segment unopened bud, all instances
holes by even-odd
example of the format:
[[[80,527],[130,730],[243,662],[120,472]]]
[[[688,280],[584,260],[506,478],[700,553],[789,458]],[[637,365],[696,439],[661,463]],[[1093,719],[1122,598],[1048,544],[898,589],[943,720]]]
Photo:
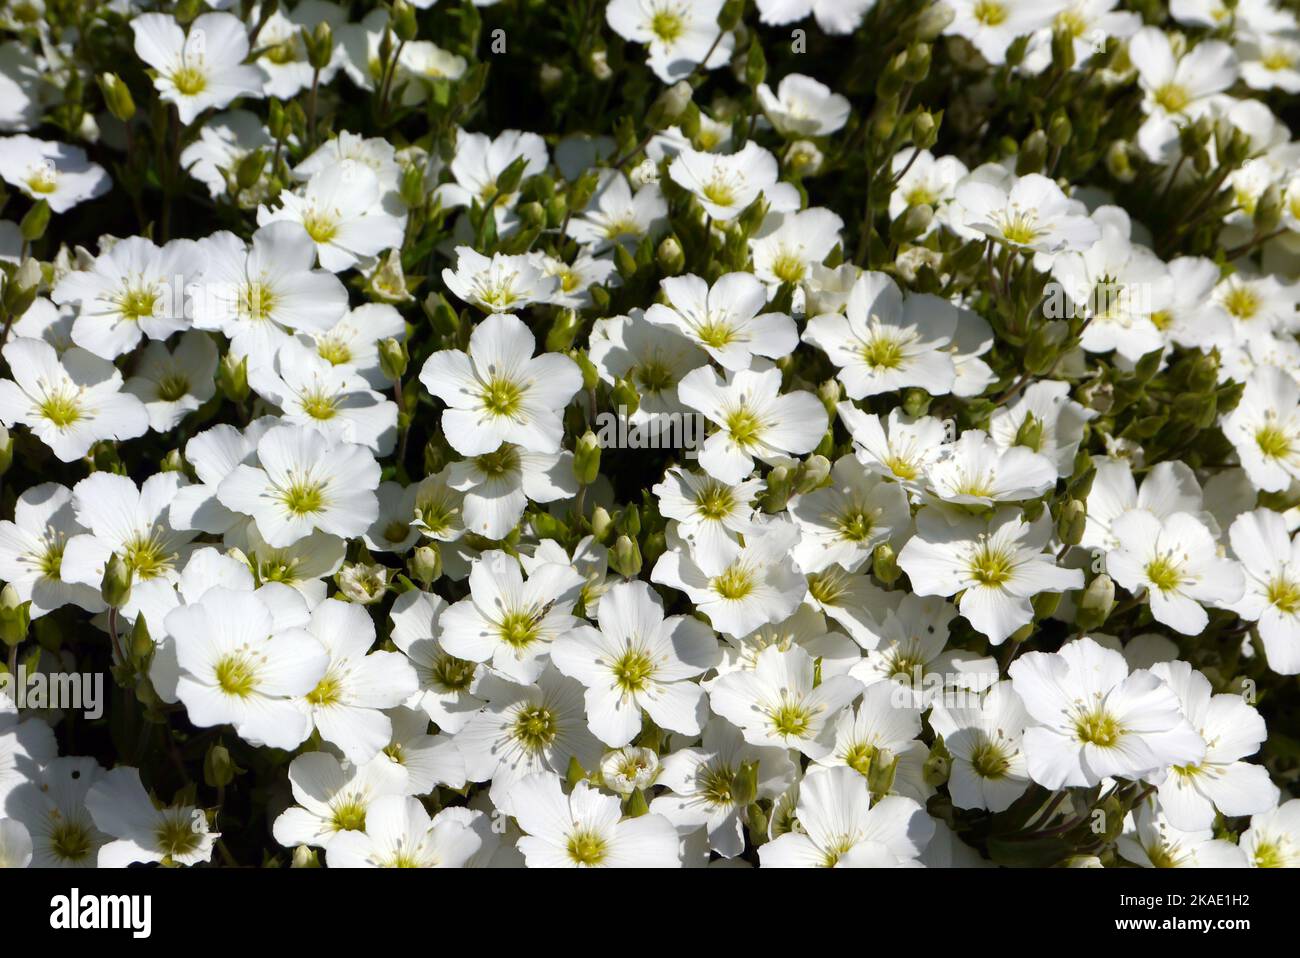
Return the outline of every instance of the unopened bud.
[[[128,563],[119,554],[113,553],[105,565],[105,569],[101,582],[101,598],[111,608],[121,608],[129,600],[132,588],[133,571]]]

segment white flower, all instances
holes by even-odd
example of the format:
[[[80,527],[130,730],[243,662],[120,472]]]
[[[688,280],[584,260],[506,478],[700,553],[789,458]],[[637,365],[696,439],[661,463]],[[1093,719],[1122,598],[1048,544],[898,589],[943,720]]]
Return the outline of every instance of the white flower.
[[[1059,568],[1051,554],[1043,551],[1051,534],[1050,515],[1045,512],[1035,523],[1024,522],[1018,509],[1001,508],[986,522],[974,517],[952,520],[935,510],[925,508],[918,517],[917,534],[908,540],[898,557],[898,563],[908,575],[914,592],[920,595],[962,595],[957,603],[963,617],[995,646],[1033,620],[1032,598],[1041,592],[1060,592],[1083,587],[1085,578],[1080,570]]]
[[[299,223],[313,241],[321,267],[335,273],[354,268],[369,268],[382,251],[401,246],[405,229],[404,218],[392,214],[382,206],[383,195],[380,180],[370,168],[357,161],[345,160],[328,166],[311,176],[300,194],[285,189],[279,196],[281,206],[273,210],[263,206],[258,211],[258,226],[281,221]]]
[[[491,782],[489,795],[496,808],[506,814],[515,814],[513,786],[532,772],[566,776],[573,758],[585,769],[595,769],[604,747],[589,731],[584,713],[582,685],[549,667],[529,685],[518,685],[489,674],[481,687],[488,704],[457,733],[455,741],[465,758],[467,780],[474,782]]]
[[[149,12],[131,20],[135,52],[154,72],[153,82],[163,101],[176,104],[181,123],[189,125],[208,108],[222,108],[240,96],[262,97],[263,80],[256,67],[243,64],[249,53],[249,39],[243,22],[232,14],[216,12],[198,16],[185,32],[171,15]]]
[[[641,730],[643,708],[659,727],[693,737],[700,734],[707,711],[704,690],[691,680],[715,666],[722,656],[711,630],[698,620],[683,615],[664,619],[662,602],[646,582],[627,582],[613,585],[600,600],[598,615],[599,630],[583,625],[559,635],[553,643],[551,657],[557,669],[582,683],[587,689],[585,696],[589,726],[602,741],[615,748],[628,744]]]
[[[413,105],[423,102],[426,98],[425,94],[430,84],[422,81],[457,80],[463,76],[468,66],[465,58],[445,50],[430,41],[416,40],[403,44],[398,62],[398,76],[407,83],[402,96],[402,105]]]
[[[196,279],[203,269],[196,242],[176,239],[160,248],[144,237],[130,237],[120,241],[94,260],[89,269],[69,272],[54,286],[50,296],[56,304],[76,304],[78,308],[71,335],[74,343],[103,358],[111,360],[134,349],[143,337],[160,341],[189,326],[185,311],[185,299],[188,283]]]
[[[627,40],[648,46],[648,64],[659,79],[666,83],[683,80],[701,63],[708,70],[728,63],[735,44],[735,37],[729,33],[721,35],[717,22],[724,0],[612,0],[606,7],[606,20],[615,33]]]
[[[741,551],[739,535],[758,532],[760,528],[753,520],[753,501],[762,488],[761,480],[751,479],[735,484],[724,483],[706,474],[670,467],[659,484],[652,488],[661,515],[676,522],[675,533],[689,544],[691,560],[704,572],[714,574],[722,572]]]
[[[582,385],[581,374],[576,364],[566,356],[548,352],[533,358],[536,343],[533,334],[516,316],[493,314],[477,325],[471,335],[468,352],[444,349],[430,356],[420,374],[421,384],[450,407],[442,413],[442,425],[448,442],[463,456],[480,456],[497,452],[505,442],[512,443],[532,452],[557,453],[563,436],[562,411]]]
[[[850,768],[818,768],[808,771],[800,785],[796,813],[801,830],[787,832],[759,848],[760,860],[765,867],[882,867],[917,866],[917,860],[934,834],[935,825],[920,805],[908,797],[888,796],[872,805],[865,780]]]
[[[456,138],[455,155],[449,168],[455,182],[440,185],[433,196],[446,208],[467,207],[476,201],[482,204],[491,203],[498,233],[505,236],[519,224],[514,208],[518,200],[518,192],[503,194],[498,189],[498,179],[519,157],[525,158],[521,181],[544,171],[549,160],[545,141],[537,133],[505,130],[493,138],[481,133],[459,132]]]
[[[456,603],[442,613],[439,622],[442,646],[448,653],[468,661],[489,662],[498,671],[514,681],[534,682],[547,666],[553,641],[579,624],[570,612],[584,580],[570,566],[544,562],[532,568],[526,582],[518,561],[506,553],[496,550],[484,553],[469,572],[470,596]]]
[[[1149,159],[1155,162],[1165,162],[1178,150],[1178,126],[1214,110],[1225,97],[1224,93],[1236,80],[1238,72],[1237,59],[1230,46],[1220,41],[1208,40],[1199,43],[1181,55],[1175,51],[1169,35],[1156,27],[1143,27],[1129,41],[1129,57],[1138,72],[1138,83],[1144,94],[1142,109],[1148,116],[1139,131],[1137,141]]]
[[[956,186],[969,172],[964,163],[955,156],[936,157],[929,151],[906,148],[896,153],[891,162],[891,172],[898,179],[890,198],[889,212],[891,219],[896,219],[904,213],[909,206],[929,205],[946,222],[948,205],[954,196]]]
[[[1289,535],[1286,520],[1277,513],[1264,508],[1237,516],[1229,531],[1233,552],[1241,565],[1245,581],[1244,595],[1230,608],[1245,620],[1254,622],[1265,651],[1268,664],[1273,671],[1286,675],[1300,674],[1300,534],[1293,538]]]
[[[1206,517],[1202,510],[1202,493],[1194,472],[1183,461],[1158,462],[1146,475],[1139,490],[1134,479],[1131,464],[1126,460],[1114,460],[1095,457],[1096,474],[1087,500],[1087,521],[1080,545],[1086,549],[1108,551],[1116,547],[1117,541],[1112,530],[1113,523],[1130,510],[1137,509],[1151,513],[1162,520],[1178,511]]]
[[[807,652],[797,646],[786,650],[770,647],[759,654],[755,669],[731,672],[718,678],[709,689],[710,708],[741,729],[747,742],[753,745],[796,749],[814,759],[828,755],[834,747],[837,714],[863,691],[860,683],[845,675],[828,676],[814,686],[814,662]]]
[[[1190,765],[1203,761],[1206,745],[1182,713],[1176,694],[1150,671],[1138,670],[1131,674],[1123,656],[1086,637],[1064,645],[1058,653],[1028,652],[1009,667],[1013,686],[1035,723],[1024,732],[1023,747],[1030,779],[1051,790],[1067,786],[1093,786],[1106,778],[1119,776],[1136,779],[1162,775],[1170,765]]]
[[[135,373],[124,385],[125,391],[138,397],[144,405],[148,415],[151,429],[158,432],[167,432],[176,428],[189,413],[197,410],[216,394],[215,375],[219,358],[217,348],[210,336],[200,331],[190,331],[183,334],[171,351],[161,342],[150,342],[141,353],[135,367]]]
[[[12,792],[29,781],[36,770],[54,761],[59,751],[53,730],[47,723],[36,717],[20,722],[18,709],[10,698],[0,690],[0,809],[7,808],[6,802]]]
[[[431,794],[440,784],[456,790],[466,786],[464,757],[456,745],[452,734],[429,734],[430,718],[424,711],[403,707],[397,707],[385,711],[393,727],[389,741],[377,757],[390,763],[404,772],[406,777],[405,794],[417,796]]]
[[[27,868],[33,857],[33,844],[28,830],[18,821],[4,817],[0,822],[0,868]]]
[[[749,241],[755,276],[768,285],[769,296],[774,294],[783,284],[804,282],[841,241],[842,219],[830,210],[818,207],[797,212],[770,213]]]
[[[730,374],[724,383],[711,367],[701,367],[686,375],[678,385],[678,394],[684,404],[699,411],[719,428],[706,440],[699,454],[699,464],[707,472],[726,483],[738,484],[752,472],[755,458],[773,463],[789,455],[801,455],[811,452],[820,442],[827,425],[826,409],[813,394],[803,390],[781,394],[781,374],[779,369],[743,370]]]
[[[682,150],[669,165],[669,175],[675,183],[692,193],[712,219],[723,222],[731,220],[748,208],[759,196],[774,191],[778,199],[790,197],[782,191],[787,184],[778,184],[778,167],[776,159],[771,153],[751,140],[738,153],[725,155],[703,152],[688,148]],[[777,202],[782,209],[788,204]],[[799,208],[796,202],[790,209]]]
[[[830,313],[809,319],[803,338],[825,352],[838,370],[837,376],[851,400],[916,386],[936,396],[949,392],[956,376],[952,358],[946,350],[956,330],[959,315],[956,307],[937,296],[915,293],[904,299],[893,279],[883,273],[871,272],[861,275],[849,294],[845,315]]]
[[[896,608],[886,608],[878,627],[878,645],[867,649],[863,658],[853,664],[848,673],[866,686],[885,678],[891,680],[922,706],[948,701],[948,693],[980,692],[998,680],[998,667],[995,659],[958,648],[948,648],[950,626],[958,611],[953,605],[936,596],[922,597],[910,592],[899,599]]]
[[[258,364],[249,373],[249,384],[257,393],[280,407],[282,422],[313,428],[333,442],[346,442],[366,446],[378,455],[391,454],[397,437],[398,405],[374,390],[359,376],[333,364],[298,341],[290,340],[282,344],[273,364]]]
[[[1251,481],[1258,489],[1267,492],[1283,492],[1300,478],[1300,386],[1292,376],[1275,367],[1265,366],[1252,371],[1238,405],[1220,423],[1225,436],[1232,442]]]
[[[833,92],[824,84],[810,77],[795,73],[782,78],[775,94],[765,82],[755,89],[759,104],[777,130],[785,136],[825,136],[840,130],[847,122],[851,109],[849,101],[841,95]]]
[[[360,377],[373,389],[379,391],[391,388],[392,383],[382,371],[378,351],[378,342],[391,338],[401,341],[405,338],[406,326],[403,317],[393,306],[385,303],[367,303],[349,311],[332,326],[324,330],[314,329],[299,333],[298,340],[313,347],[320,357],[326,360],[340,373],[351,373]]]
[[[1229,841],[1215,838],[1211,828],[1189,830],[1180,828],[1170,822],[1165,808],[1153,798],[1141,803],[1127,818],[1125,832],[1117,838],[1117,849],[1122,857],[1144,868],[1216,868],[1247,867],[1243,850]]]
[[[1153,618],[1183,634],[1196,636],[1207,626],[1208,616],[1201,604],[1228,606],[1243,597],[1244,579],[1239,563],[1219,556],[1214,536],[1199,519],[1189,513],[1175,513],[1162,520],[1144,510],[1132,510],[1112,522],[1111,531],[1119,545],[1106,555],[1106,570],[1115,581],[1135,595],[1147,594]]]
[[[75,604],[89,612],[98,612],[105,608],[97,587],[66,580],[62,574],[62,561],[69,539],[87,531],[77,520],[72,504],[72,491],[55,483],[43,483],[27,488],[18,498],[14,508],[14,521],[0,521],[0,579],[13,586],[21,602],[30,602],[30,615],[34,619],[70,603]],[[0,783],[0,799],[4,787]]]
[[[657,183],[642,185],[634,195],[626,177],[617,171],[603,170],[600,182],[585,211],[570,220],[566,229],[567,235],[588,246],[591,253],[597,255],[607,252],[618,243],[631,250],[646,236],[654,237],[663,232],[667,224],[668,206]]]
[[[83,201],[96,198],[109,191],[111,184],[110,178],[104,168],[88,160],[85,151],[78,147],[36,139],[26,135],[0,137],[0,177],[34,201],[46,201],[54,213],[65,212]]]
[[[898,482],[910,491],[919,491],[928,473],[929,468],[941,455],[945,444],[950,438],[943,422],[935,417],[910,417],[899,407],[893,407],[883,422],[880,416],[863,412],[850,402],[841,402],[836,405],[839,417],[851,434],[857,458],[871,471]]]
[[[945,29],[945,33],[967,38],[990,64],[1000,65],[1005,62],[1007,49],[1016,38],[1032,34],[1051,23],[1062,4],[1059,0],[945,0],[955,16]]]
[[[1252,817],[1249,828],[1240,836],[1239,846],[1245,854],[1250,867],[1289,868],[1300,867],[1300,799],[1291,799],[1274,809]]]
[[[799,21],[813,14],[819,27],[828,34],[849,34],[859,26],[866,12],[873,7],[876,0],[758,0],[761,21],[766,24],[782,25]]]
[[[122,376],[113,364],[75,346],[65,351],[61,357],[45,340],[13,338],[2,350],[14,380],[0,380],[0,422],[7,427],[23,423],[65,463],[84,457],[94,444],[102,440],[128,440],[143,435],[149,428],[148,412],[137,397],[122,391]]]
[[[789,617],[799,605],[806,591],[806,581],[795,569],[790,551],[797,538],[797,531],[786,522],[747,537],[745,544],[721,570],[711,573],[700,567],[686,549],[670,549],[660,556],[651,574],[651,580],[686,592],[698,611],[707,615],[715,630],[730,637],[741,637],[763,626]]]
[[[484,701],[476,695],[485,669],[482,665],[450,655],[442,648],[440,618],[446,607],[445,599],[429,593],[410,591],[398,596],[390,613],[393,624],[391,636],[394,645],[409,658],[417,676],[418,687],[405,704],[420,709],[444,731],[454,736],[482,706]]]
[[[263,79],[266,96],[287,101],[312,84],[314,69],[307,59],[302,32],[312,33],[320,22],[329,23],[335,38],[329,61],[320,72],[320,84],[327,87],[343,64],[344,58],[339,36],[346,19],[345,12],[337,5],[319,0],[300,0],[291,11],[285,12],[278,5],[274,7],[258,35],[258,47],[262,52],[254,62]]]
[[[240,736],[252,744],[291,749],[304,742],[312,730],[311,716],[296,705],[294,699],[312,691],[326,674],[330,653],[312,634],[301,628],[273,631],[276,622],[266,600],[256,594],[217,587],[207,592],[198,602],[179,607],[166,615],[166,630],[174,637],[180,673],[176,691],[193,723],[202,727],[231,724]]]
[[[495,451],[451,464],[447,471],[446,485],[462,497],[464,529],[495,541],[504,538],[518,524],[528,502],[548,503],[576,496],[578,487],[573,470],[572,452],[546,453],[530,452],[509,443],[504,443]]]
[[[668,820],[654,813],[624,820],[618,797],[601,794],[584,782],[577,783],[569,796],[564,795],[559,777],[542,771],[524,778],[511,789],[511,804],[520,827],[526,834],[517,842],[529,868],[680,868],[677,832]]]
[[[5,804],[5,814],[26,828],[32,846],[30,868],[87,868],[96,866],[99,849],[112,839],[96,827],[85,801],[87,793],[104,772],[92,757],[52,757],[48,763],[30,771],[25,782],[10,793]]]
[[[632,309],[628,315],[596,319],[589,336],[588,357],[597,368],[602,380],[613,387],[618,378],[628,379],[638,390],[639,404],[628,420],[629,424],[647,428],[656,434],[674,423],[671,415],[689,415],[678,397],[677,384],[690,371],[706,364],[708,360],[703,350],[673,328],[649,323],[641,309]]]
[[[1030,174],[1016,179],[1008,189],[971,176],[957,185],[954,202],[960,207],[955,215],[964,227],[975,230],[1015,249],[1051,254],[1086,250],[1100,238],[1100,230],[1081,205],[1068,199],[1055,182],[1039,174]]]
[[[372,760],[388,743],[392,734],[391,719],[380,710],[398,706],[417,692],[417,677],[410,663],[400,653],[370,650],[375,640],[374,623],[362,605],[327,598],[313,610],[307,628],[328,654],[328,667],[318,682],[295,701],[324,741],[336,746],[350,762],[360,765]]]
[[[775,799],[785,791],[794,780],[795,768],[786,750],[779,748],[759,748],[746,743],[737,729],[725,720],[714,718],[705,726],[699,747],[680,749],[664,758],[657,784],[665,786],[669,792],[655,798],[650,807],[652,812],[663,815],[683,833],[705,827],[710,848],[725,858],[734,858],[744,851],[744,821],[749,802],[760,799]],[[745,794],[743,779],[745,765],[756,765],[754,795]]]
[[[259,116],[247,110],[235,109],[207,118],[197,130],[199,137],[183,149],[180,157],[181,167],[207,187],[210,197],[214,198],[231,193],[233,179],[241,163],[256,149],[274,148],[274,143]],[[266,189],[259,183],[252,188],[254,198],[260,198],[257,191]],[[264,170],[269,171],[272,158],[267,154]]]
[[[739,371],[751,368],[753,355],[775,359],[791,354],[798,342],[797,328],[790,316],[778,313],[760,313],[766,304],[767,296],[763,285],[750,273],[735,272],[722,275],[712,286],[696,275],[664,278],[660,284],[669,305],[654,303],[645,312],[645,319],[654,324],[673,328],[698,345],[726,370]]]
[[[169,865],[189,866],[210,860],[214,844],[220,835],[209,830],[207,818],[202,810],[186,804],[157,808],[143,786],[138,769],[120,765],[99,778],[85,795],[86,806],[99,830],[115,839],[102,846],[98,853],[98,867],[126,867],[132,864],[160,862]]]
[[[1086,250],[1065,252],[1052,261],[1052,273],[1069,302],[1052,304],[1067,319],[1073,314],[1088,319],[1079,342],[1088,352],[1103,353],[1114,350],[1131,362],[1165,346],[1166,336],[1159,317],[1171,316],[1175,301],[1175,281],[1169,268],[1147,249],[1130,242],[1131,224],[1128,214],[1118,207],[1102,206],[1090,217],[1100,230],[1101,239]]]
[[[117,554],[132,573],[131,595],[120,611],[130,620],[143,605],[158,600],[163,593],[170,593],[193,547],[194,532],[174,529],[167,518],[168,505],[186,480],[177,472],[163,472],[152,475],[138,488],[128,477],[106,472],[95,472],[73,488],[72,506],[79,523],[89,531],[68,540],[62,559],[63,578],[98,590],[110,557]]]
[[[910,527],[911,514],[904,487],[871,473],[852,455],[838,459],[832,468],[830,484],[794,498],[789,505],[789,512],[802,535],[792,553],[802,572],[816,573],[835,563],[851,573],[868,560],[878,544],[900,540]]]
[[[231,351],[235,358],[247,357],[249,366],[270,362],[293,331],[323,332],[332,328],[347,311],[347,289],[329,272],[312,268],[316,257],[316,245],[300,224],[281,222],[262,227],[253,234],[251,248],[231,232],[217,232],[200,243],[204,266],[203,283],[195,289],[193,307],[195,327],[223,332],[231,341]]]
[[[309,845],[324,848],[328,857],[336,839],[347,833],[365,831],[371,807],[384,796],[400,796],[406,778],[392,763],[379,759],[360,766],[342,762],[326,750],[300,754],[289,764],[288,777],[296,804],[283,811],[272,824],[272,832],[276,841],[285,846]]]
[[[464,868],[483,845],[481,837],[448,809],[431,818],[421,802],[415,798],[384,794],[366,806],[364,831],[352,830],[341,832],[332,839],[327,850],[327,863],[332,868]]]
[[[661,768],[657,753],[649,748],[632,746],[627,746],[609,752],[601,760],[599,775],[602,785],[617,794],[629,796],[640,790],[646,790],[656,783]]]
[[[378,515],[377,489],[381,471],[370,450],[352,443],[333,443],[314,429],[287,425],[271,428],[257,443],[257,466],[241,463],[220,482],[218,498],[227,509],[254,517],[260,535],[273,547],[287,547],[317,530],[347,538],[363,534]]]
[[[1036,498],[1056,486],[1057,469],[1051,460],[1022,446],[1000,449],[987,434],[977,430],[967,430],[954,442],[945,445],[929,466],[927,476],[930,491],[942,502],[965,507],[989,506],[999,502],[1013,502]]]
[[[1155,663],[1150,670],[1170,687],[1179,698],[1183,712],[1206,744],[1205,758],[1199,763],[1174,766],[1159,787],[1159,801],[1165,816],[1175,827],[1190,831],[1213,828],[1216,810],[1228,818],[1263,813],[1277,805],[1279,794],[1264,766],[1241,761],[1258,750],[1268,735],[1263,717],[1237,693],[1214,694],[1209,680],[1185,661]]]
[[[1054,462],[1059,476],[1066,479],[1074,472],[1074,460],[1083,436],[1085,424],[1097,414],[1069,398],[1070,384],[1062,381],[1039,380],[1031,384],[1011,403],[998,409],[989,420],[989,434],[994,443],[1005,450],[1021,444]]]
[[[1010,681],[993,684],[981,697],[971,692],[960,704],[937,703],[930,716],[930,723],[953,758],[948,785],[955,807],[987,809],[993,812],[1005,811],[1030,786],[1021,740],[1030,717]]]

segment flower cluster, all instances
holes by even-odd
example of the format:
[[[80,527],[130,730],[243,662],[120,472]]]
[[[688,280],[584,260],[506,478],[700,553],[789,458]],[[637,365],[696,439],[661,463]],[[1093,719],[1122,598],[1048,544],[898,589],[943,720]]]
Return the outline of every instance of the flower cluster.
[[[30,0],[0,11],[0,474],[4,479],[0,545],[0,866],[266,864],[343,867],[1034,866],[1300,866],[1300,685],[1300,147],[1289,135],[1300,85],[1300,22],[1281,0],[753,0],[342,2],[338,0]],[[110,677],[103,710],[29,693],[97,673]]]

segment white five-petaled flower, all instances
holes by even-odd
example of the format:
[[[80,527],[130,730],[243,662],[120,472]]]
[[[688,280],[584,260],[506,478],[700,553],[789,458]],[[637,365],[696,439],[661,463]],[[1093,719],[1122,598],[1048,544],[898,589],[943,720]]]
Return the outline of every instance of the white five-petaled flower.
[[[669,305],[655,303],[646,310],[645,319],[654,324],[673,328],[702,348],[725,369],[735,371],[750,370],[755,355],[776,359],[790,354],[798,343],[798,333],[792,318],[782,313],[760,313],[767,301],[766,289],[751,273],[734,272],[723,275],[712,286],[696,275],[664,278],[661,284]]]
[[[14,380],[0,380],[0,422],[7,427],[23,423],[64,462],[72,462],[86,455],[94,444],[106,439],[125,440],[143,435],[149,428],[148,412],[137,397],[123,391],[123,378],[113,364],[78,347],[67,348],[61,356],[45,340],[13,338],[2,350]]]
[[[793,748],[814,759],[828,755],[834,747],[836,728],[834,718],[863,690],[860,682],[845,675],[826,677],[818,684],[814,684],[814,660],[801,648],[796,646],[785,650],[771,646],[758,654],[756,668],[730,672],[718,678],[709,689],[710,706],[714,712],[740,728],[747,742],[757,746]]]
[[[759,848],[761,863],[767,867],[890,867],[913,866],[934,834],[935,824],[915,800],[890,795],[872,804],[866,782],[850,767],[810,769],[800,784],[796,813],[801,829],[789,831]]]
[[[545,562],[535,565],[525,581],[519,561],[505,552],[492,550],[475,562],[469,574],[470,595],[446,609],[440,616],[441,644],[448,653],[471,662],[485,662],[512,680],[525,683],[534,682],[547,666],[554,639],[571,631],[578,623],[570,613],[584,580],[571,566]]]
[[[217,496],[224,507],[253,518],[262,537],[272,547],[287,547],[317,530],[347,538],[363,534],[377,517],[380,468],[369,448],[351,443],[332,443],[316,429],[285,424],[268,430],[257,443],[257,466],[241,462],[221,481]]]
[[[781,371],[775,368],[736,371],[724,382],[711,367],[701,367],[686,375],[678,385],[678,394],[684,404],[699,411],[719,428],[707,438],[699,454],[699,463],[707,472],[726,483],[740,483],[753,471],[755,459],[772,462],[791,455],[801,455],[811,452],[820,442],[828,421],[825,408],[814,395],[806,391],[781,392]]]
[[[1032,598],[1041,592],[1062,592],[1084,586],[1083,572],[1059,567],[1051,554],[1043,551],[1051,534],[1050,515],[1045,512],[1034,524],[1024,521],[1018,508],[1002,508],[986,521],[973,517],[955,518],[926,507],[917,517],[917,534],[909,540],[898,556],[898,563],[908,575],[913,589],[918,595],[962,595],[957,603],[963,617],[996,645],[1033,620]]]
[[[495,453],[507,442],[537,453],[557,453],[563,436],[562,410],[582,386],[582,377],[577,365],[566,356],[548,352],[534,358],[535,337],[516,316],[495,314],[484,319],[472,332],[468,352],[443,350],[430,355],[420,374],[420,382],[449,407],[442,413],[442,425],[448,442],[463,456],[479,456]]]
[[[959,311],[953,304],[930,294],[912,294],[905,299],[893,279],[883,273],[869,272],[861,275],[849,294],[845,314],[831,313],[810,318],[803,338],[825,352],[838,370],[837,375],[851,400],[916,386],[936,396],[950,392],[955,376],[955,368],[948,350],[958,325]]]
[[[1208,615],[1202,605],[1228,606],[1240,599],[1244,589],[1244,576],[1238,563],[1220,556],[1214,537],[1201,520],[1188,513],[1175,513],[1163,519],[1143,510],[1131,510],[1112,522],[1111,531],[1119,545],[1106,555],[1106,570],[1115,582],[1136,595],[1147,594],[1153,618],[1186,635],[1197,635],[1208,625]]]
[[[135,52],[153,70],[155,87],[164,101],[175,104],[182,123],[188,125],[208,108],[222,108],[240,96],[262,97],[263,79],[257,67],[243,63],[249,54],[249,40],[243,21],[228,13],[215,12],[200,15],[190,25],[187,34],[172,16],[160,13],[146,13],[131,20]]]
[[[176,694],[186,707],[190,721],[201,727],[230,724],[241,737],[253,744],[292,750],[307,739],[312,729],[311,716],[296,705],[294,699],[309,693],[323,678],[329,665],[329,652],[312,634],[301,628],[273,631],[275,621],[272,611],[258,594],[217,587],[206,593],[198,602],[178,607],[166,616],[166,629],[174,638],[180,673]]]
[[[728,63],[736,40],[731,33],[722,34],[717,22],[724,0],[613,0],[606,6],[606,18],[610,27],[624,39],[648,46],[648,64],[660,80],[666,83],[682,80],[701,64],[708,70]]]
[[[664,619],[662,602],[647,583],[634,581],[613,585],[600,599],[598,614],[599,630],[584,625],[560,635],[553,644],[551,656],[557,669],[584,684],[589,725],[594,733],[612,748],[626,745],[640,732],[643,708],[659,727],[689,736],[699,735],[707,710],[703,688],[690,680],[718,664],[722,654],[710,629],[697,619],[679,615]]]
[[[1255,622],[1270,669],[1284,675],[1300,674],[1300,534],[1293,538],[1289,535],[1286,520],[1279,514],[1264,508],[1238,516],[1229,530],[1230,542],[1244,574],[1245,590],[1241,598],[1230,607],[1244,619]]]
[[[1066,644],[1058,653],[1028,652],[1009,667],[1013,686],[1035,723],[1024,732],[1023,747],[1030,777],[1045,788],[1056,789],[1065,786],[1092,786],[1109,777],[1137,779],[1162,775],[1170,765],[1192,765],[1204,760],[1205,742],[1183,715],[1177,695],[1159,677],[1146,670],[1130,671],[1122,655],[1086,637]]]

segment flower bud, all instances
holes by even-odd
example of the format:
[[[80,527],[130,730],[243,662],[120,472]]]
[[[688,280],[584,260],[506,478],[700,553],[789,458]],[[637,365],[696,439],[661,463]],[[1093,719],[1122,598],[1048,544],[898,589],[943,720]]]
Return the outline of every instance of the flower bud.
[[[12,465],[14,449],[14,442],[12,437],[7,428],[0,426],[0,476],[4,475]]]
[[[609,565],[617,572],[627,578],[633,578],[639,574],[642,566],[642,559],[636,541],[627,535],[619,536],[609,554]]]
[[[418,26],[416,18],[416,11],[413,5],[405,0],[394,0],[391,10],[391,23],[394,34],[403,42],[410,42],[416,38],[418,31]]]
[[[217,385],[223,397],[232,402],[241,403],[249,396],[248,369],[247,355],[236,360],[232,353],[227,352],[222,358],[217,371]]]
[[[1079,601],[1076,616],[1076,625],[1082,632],[1090,632],[1102,626],[1115,606],[1115,585],[1107,574],[1103,573],[1096,576],[1084,591],[1083,595]]]
[[[51,212],[48,202],[42,198],[29,209],[20,222],[20,233],[23,239],[30,243],[40,239],[44,235],[49,223]]]
[[[404,344],[396,339],[391,337],[379,342],[378,349],[381,371],[392,382],[400,382],[404,375],[408,366],[409,356]]]
[[[897,562],[895,550],[887,543],[882,543],[875,548],[872,559],[872,570],[876,577],[887,585],[891,585],[898,580],[901,574],[901,570]]]
[[[685,266],[685,255],[680,243],[675,236],[670,235],[661,241],[657,249],[656,256],[657,263],[665,275],[672,276],[680,274]]]
[[[599,439],[589,428],[576,442],[574,454],[574,473],[580,485],[589,485],[594,482],[599,473],[601,454],[601,445]]]
[[[111,115],[121,122],[126,123],[132,119],[136,111],[136,107],[128,87],[116,74],[110,72],[100,73],[97,79],[105,104]]]
[[[205,756],[203,768],[204,781],[209,787],[218,788],[228,786],[233,780],[238,770],[228,749],[219,741],[210,746]]]
[[[831,462],[823,455],[812,455],[802,464],[797,473],[796,490],[800,495],[806,495],[823,485],[829,476],[831,468]]]
[[[0,592],[0,638],[7,646],[14,647],[24,641],[27,636],[30,623],[30,603],[22,601],[13,585],[7,583]]]
[[[101,598],[111,608],[121,608],[130,598],[132,588],[133,570],[120,554],[114,553],[105,564],[105,569],[101,582]]]
[[[593,510],[591,521],[591,531],[597,541],[606,544],[614,529],[613,519],[609,512],[602,506],[596,506]]]
[[[640,396],[633,381],[629,378],[617,378],[611,393],[611,399],[616,409],[621,415],[632,416],[639,408]]]
[[[413,579],[423,585],[426,589],[441,576],[442,568],[442,562],[439,550],[435,544],[425,544],[416,548],[408,561],[408,571]]]
[[[299,845],[293,851],[291,868],[321,868],[318,854],[316,850],[305,845]]]
[[[1064,545],[1077,545],[1082,540],[1087,518],[1086,507],[1084,503],[1077,499],[1072,498],[1066,502],[1060,511],[1057,524],[1057,534]]]

